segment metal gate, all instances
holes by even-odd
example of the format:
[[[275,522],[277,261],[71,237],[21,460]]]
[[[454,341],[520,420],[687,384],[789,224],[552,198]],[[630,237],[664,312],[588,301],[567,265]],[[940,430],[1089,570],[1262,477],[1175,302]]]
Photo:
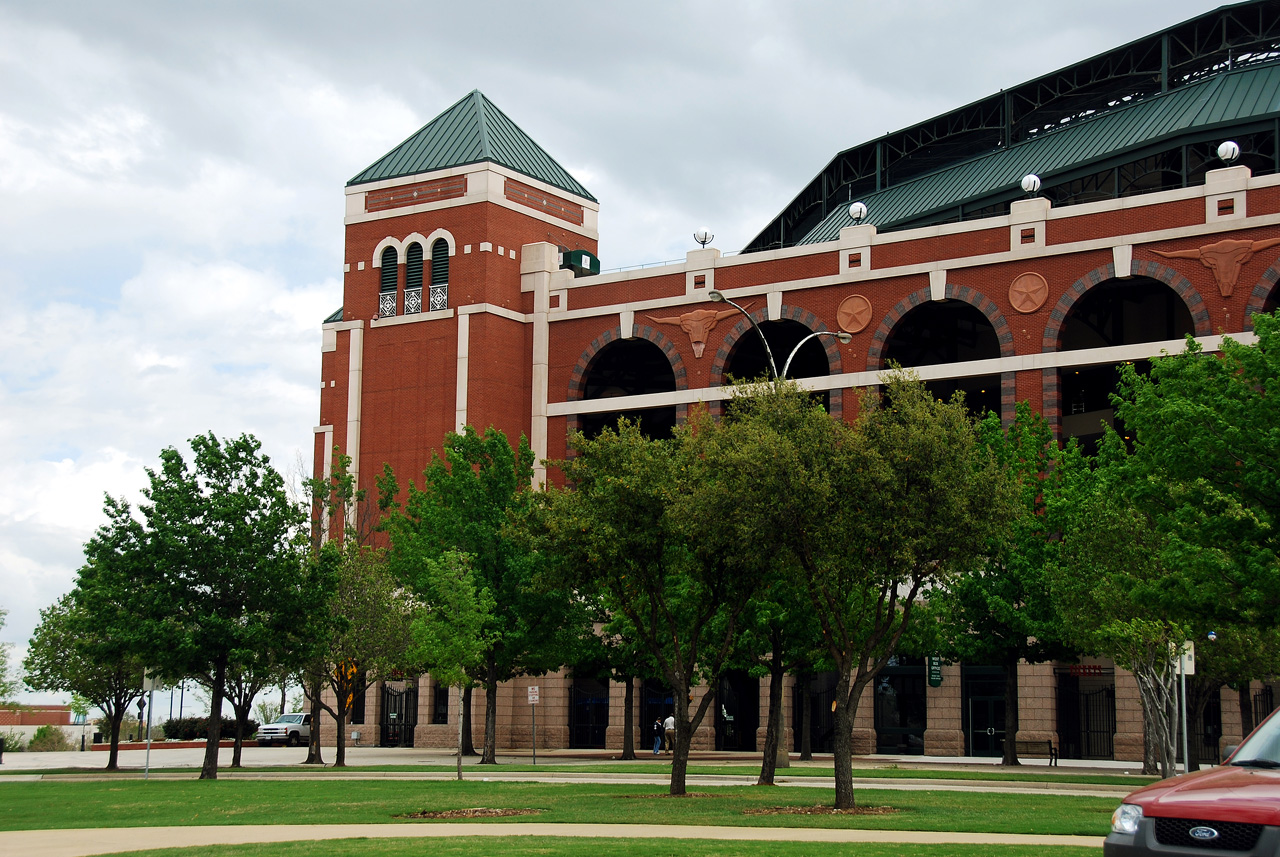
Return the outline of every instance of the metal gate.
[[[1067,675],[1060,675],[1058,684],[1057,723],[1061,757],[1077,759],[1111,759],[1114,755],[1114,735],[1116,726],[1114,686],[1107,686],[1089,691],[1081,691],[1077,678]]]
[[[794,689],[794,712],[802,711],[805,695],[809,697],[811,706],[809,727],[811,751],[817,753],[828,753],[834,750],[835,725],[834,712],[837,685],[839,677],[836,672],[824,672],[812,677],[807,683],[797,682]],[[800,718],[797,713],[796,720],[797,726],[794,730],[794,751],[801,752]]]
[[[1258,692],[1252,695],[1253,722],[1255,726],[1268,716],[1275,708],[1273,688],[1267,684]]]
[[[400,689],[384,684],[382,690],[380,746],[387,747],[413,747],[414,731],[417,720],[418,698],[418,689],[415,684]]]

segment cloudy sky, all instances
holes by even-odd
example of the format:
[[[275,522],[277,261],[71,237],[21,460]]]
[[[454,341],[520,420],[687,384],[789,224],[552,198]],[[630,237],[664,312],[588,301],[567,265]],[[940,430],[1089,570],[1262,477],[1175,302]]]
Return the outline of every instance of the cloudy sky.
[[[698,225],[710,226],[722,251],[739,250],[836,152],[1208,10],[1211,5],[1187,0],[1046,2],[757,2],[535,3],[136,2],[0,0],[0,447],[0,607],[10,612],[0,639],[13,642],[18,660],[42,609],[71,587],[85,540],[100,523],[103,492],[135,498],[159,450],[201,432],[257,434],[279,468],[295,472],[318,416],[319,322],[339,306],[344,182],[475,87],[481,90],[593,192],[601,203],[601,255],[604,268],[682,258]]]

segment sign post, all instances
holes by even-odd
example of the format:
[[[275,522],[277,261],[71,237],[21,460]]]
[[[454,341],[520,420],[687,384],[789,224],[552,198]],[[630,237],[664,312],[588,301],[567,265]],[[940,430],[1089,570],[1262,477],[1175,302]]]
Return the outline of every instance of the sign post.
[[[1189,724],[1187,718],[1186,675],[1195,675],[1195,650],[1193,641],[1187,641],[1180,648],[1178,659],[1178,666],[1180,690],[1180,708],[1182,732],[1183,773],[1189,772]]]
[[[536,766],[536,708],[539,701],[539,686],[528,686],[528,702],[531,708],[532,724],[532,751],[533,765]]]

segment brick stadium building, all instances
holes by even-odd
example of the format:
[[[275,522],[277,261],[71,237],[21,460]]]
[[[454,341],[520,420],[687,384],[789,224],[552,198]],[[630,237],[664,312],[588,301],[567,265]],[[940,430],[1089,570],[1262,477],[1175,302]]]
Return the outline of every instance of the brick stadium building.
[[[764,349],[744,316],[711,299],[714,290],[747,308],[781,361],[810,332],[843,330],[853,339],[812,338],[796,352],[791,375],[826,396],[831,413],[849,418],[854,389],[872,384],[890,359],[915,369],[940,396],[962,389],[972,407],[1009,417],[1023,399],[1047,416],[1061,438],[1097,439],[1119,364],[1180,348],[1187,333],[1215,351],[1223,334],[1248,337],[1253,314],[1275,308],[1280,263],[1280,2],[1231,5],[837,155],[741,253],[694,249],[682,263],[602,274],[596,258],[598,201],[478,91],[468,95],[347,184],[343,307],[324,323],[321,412],[314,443],[316,473],[327,473],[334,446],[350,456],[362,487],[388,462],[402,478],[421,473],[446,432],[471,424],[529,437],[539,459],[563,457],[571,430],[595,431],[626,413],[655,436],[668,432],[697,401],[718,407],[726,374],[751,378],[764,371]],[[924,662],[905,660],[886,669],[858,711],[856,752],[999,755],[1003,734],[1003,667],[944,665],[939,687],[928,685]],[[1021,665],[1020,739],[1049,739],[1067,757],[1141,759],[1142,729],[1137,687],[1131,676],[1106,662]],[[545,747],[621,747],[623,688],[565,670],[557,676],[508,683],[500,695],[499,747],[528,747],[530,718],[524,686],[542,687],[538,740]],[[426,676],[373,689],[357,714],[362,741],[452,747],[457,725],[446,691]],[[763,736],[767,680],[730,675],[694,746],[754,750]],[[1206,762],[1241,729],[1238,694],[1226,690],[1209,708],[1192,744]],[[791,687],[787,724],[808,696],[814,749],[831,744],[830,675]],[[639,731],[667,708],[665,691],[651,683],[636,693]],[[1270,710],[1270,689],[1255,684],[1251,705]],[[1229,139],[1240,154],[1224,162],[1218,148]],[[1028,175],[1039,176],[1038,194],[1022,189]],[[866,205],[855,223],[852,202]]]

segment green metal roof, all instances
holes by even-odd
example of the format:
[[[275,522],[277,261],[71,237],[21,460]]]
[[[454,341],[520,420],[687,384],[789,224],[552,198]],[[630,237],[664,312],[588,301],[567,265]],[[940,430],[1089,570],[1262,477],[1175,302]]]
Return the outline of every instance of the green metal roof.
[[[339,307],[337,310],[324,319],[324,323],[334,323],[343,321],[343,307]]]
[[[1280,64],[1267,64],[1222,74],[1041,135],[1019,144],[983,155],[862,197],[869,210],[863,222],[886,228],[908,223],[963,204],[1018,191],[1022,177],[1034,172],[1047,188],[1070,175],[1122,155],[1155,149],[1181,138],[1280,116]],[[837,239],[840,229],[853,224],[845,206],[837,207],[798,243],[811,244]]]
[[[349,186],[489,161],[584,198],[597,201],[585,188],[478,90],[474,90],[349,181]]]

